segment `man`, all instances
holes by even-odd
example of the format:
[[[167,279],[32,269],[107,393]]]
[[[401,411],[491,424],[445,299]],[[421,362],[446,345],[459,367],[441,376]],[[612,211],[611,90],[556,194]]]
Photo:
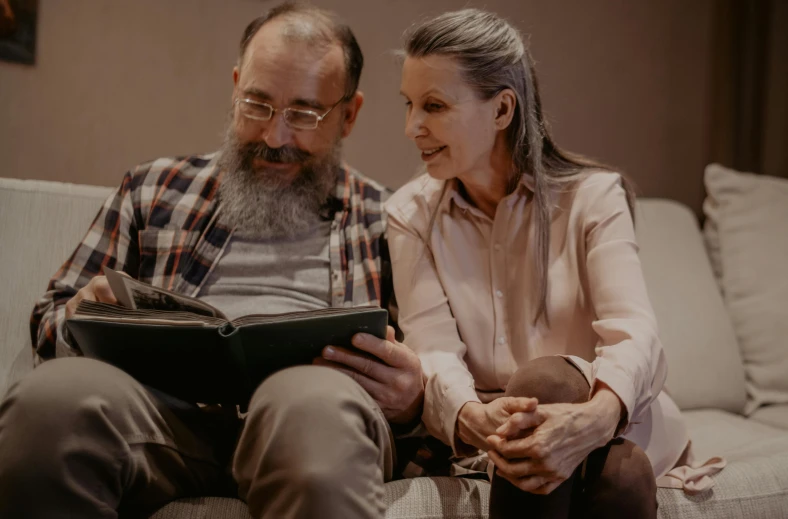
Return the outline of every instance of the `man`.
[[[223,147],[219,154],[153,161],[127,173],[117,193],[108,199],[82,242],[51,282],[47,293],[34,309],[31,324],[37,368],[11,390],[0,408],[0,517],[117,517],[117,510],[145,515],[173,499],[186,496],[236,493],[246,500],[254,517],[380,517],[383,512],[383,482],[394,477],[394,431],[406,431],[419,421],[424,386],[418,358],[389,332],[388,341],[359,333],[353,340],[364,355],[328,346],[314,365],[290,368],[270,376],[255,392],[244,420],[226,410],[217,412],[175,399],[142,385],[112,366],[82,357],[63,324],[82,299],[115,302],[101,269],[120,269],[137,279],[207,300],[232,318],[249,313],[275,313],[333,306],[386,305],[392,291],[384,236],[386,221],[381,205],[387,194],[382,187],[339,163],[341,140],[350,134],[364,98],[357,90],[363,59],[352,32],[326,12],[310,7],[283,5],[252,22],[245,31],[234,79],[232,116]]]

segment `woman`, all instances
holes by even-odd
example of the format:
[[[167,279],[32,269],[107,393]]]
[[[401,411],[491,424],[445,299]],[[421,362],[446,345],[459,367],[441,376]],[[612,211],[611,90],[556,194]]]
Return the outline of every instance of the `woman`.
[[[631,190],[623,177],[557,148],[545,127],[531,59],[518,32],[500,17],[472,8],[441,15],[412,29],[406,41],[401,90],[407,105],[406,134],[420,150],[428,172],[405,185],[387,203],[394,281],[405,340],[420,356],[427,381],[423,420],[430,433],[450,446],[459,458],[486,451],[495,468],[491,492],[490,517],[571,517],[656,517],[656,479],[689,460],[689,440],[677,407],[663,391],[666,364],[639,263],[634,235]],[[714,468],[673,470],[672,485],[701,490],[711,484],[707,476]]]

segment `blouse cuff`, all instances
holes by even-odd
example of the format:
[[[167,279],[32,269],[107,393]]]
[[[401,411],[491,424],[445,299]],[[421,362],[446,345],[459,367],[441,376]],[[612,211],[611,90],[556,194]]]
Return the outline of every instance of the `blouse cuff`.
[[[466,457],[476,453],[478,449],[459,440],[456,435],[457,420],[461,408],[468,402],[481,402],[476,393],[472,379],[467,386],[454,383],[449,386],[443,386],[437,378],[432,378],[428,383],[425,392],[425,403],[423,420],[430,433],[451,447],[455,456]]]
[[[615,437],[621,436],[629,430],[635,407],[634,385],[631,379],[621,371],[612,366],[603,363],[597,367],[595,374],[593,388],[595,389],[597,381],[603,382],[612,390],[624,405],[626,415],[621,420],[616,429]]]

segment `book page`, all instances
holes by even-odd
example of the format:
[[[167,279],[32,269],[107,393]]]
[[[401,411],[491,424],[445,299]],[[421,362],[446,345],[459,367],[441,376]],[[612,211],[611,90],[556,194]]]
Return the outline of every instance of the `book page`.
[[[72,318],[72,320],[104,321],[114,323],[123,323],[138,324],[175,326],[192,327],[214,327],[217,325],[197,320],[186,320],[146,317],[124,316],[126,317],[93,315],[89,313],[77,313]]]
[[[138,324],[176,324],[180,326],[204,326],[221,327],[228,322],[222,318],[198,314],[190,311],[147,309],[132,309],[113,304],[102,303],[83,299],[78,305],[75,313],[69,320],[80,320],[118,322],[126,322]]]
[[[154,310],[188,312],[227,320],[219,310],[208,304],[193,298],[141,282],[111,269],[104,267],[104,273],[116,298],[121,305],[134,310],[150,309]]]

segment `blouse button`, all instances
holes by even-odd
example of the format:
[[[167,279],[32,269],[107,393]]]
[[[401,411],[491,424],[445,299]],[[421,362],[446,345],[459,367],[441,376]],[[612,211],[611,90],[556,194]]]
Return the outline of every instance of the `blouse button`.
[[[503,345],[504,345],[506,341],[505,337],[499,337],[498,340],[498,344]]]
[[[494,245],[494,249],[497,251],[500,251],[501,249],[501,245],[499,243],[495,243]]]
[[[496,290],[496,292],[495,293],[498,298],[502,298],[503,296],[503,292],[500,290]]]

